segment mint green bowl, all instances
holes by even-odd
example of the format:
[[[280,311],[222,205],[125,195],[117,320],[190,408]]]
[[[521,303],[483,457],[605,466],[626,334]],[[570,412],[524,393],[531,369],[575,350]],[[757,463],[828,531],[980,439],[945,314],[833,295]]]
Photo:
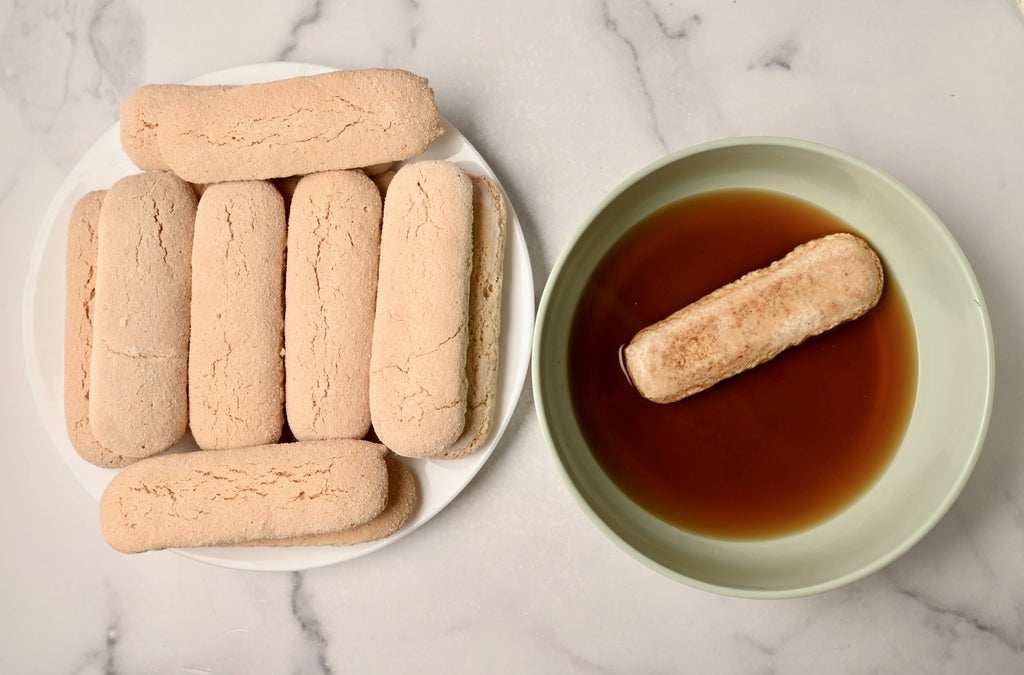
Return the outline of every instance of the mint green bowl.
[[[629,554],[664,575],[707,591],[753,598],[797,597],[839,588],[884,567],[920,540],[950,508],[974,468],[987,429],[993,395],[994,361],[991,331],[983,297],[968,262],[945,226],[918,197],[888,175],[842,152],[809,142],[780,138],[736,138],[701,145],[672,154],[642,169],[613,190],[585,220],[555,265],[541,299],[534,338],[532,373],[536,407],[548,445],[571,492],[598,528]],[[566,346],[577,301],[596,264],[624,232],[647,215],[672,202],[701,192],[731,188],[765,189],[788,194],[825,208],[871,241],[905,294],[917,337],[918,385],[911,417],[903,441],[887,469],[861,497],[835,516],[809,529],[777,538],[750,540],[716,539],[684,531],[649,514],[621,492],[594,459],[578,427],[569,394]]]

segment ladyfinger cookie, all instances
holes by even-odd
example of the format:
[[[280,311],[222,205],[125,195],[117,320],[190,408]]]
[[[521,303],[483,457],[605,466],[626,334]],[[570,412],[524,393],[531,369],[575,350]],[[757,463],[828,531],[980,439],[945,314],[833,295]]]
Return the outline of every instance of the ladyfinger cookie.
[[[92,191],[80,198],[73,209],[68,226],[66,257],[66,290],[64,359],[65,381],[64,397],[66,426],[72,446],[83,459],[98,466],[113,468],[125,466],[135,460],[114,453],[97,442],[89,424],[90,361],[92,348],[95,280],[97,245],[97,227],[103,199],[106,191]]]
[[[447,459],[455,459],[467,456],[477,451],[488,437],[496,404],[498,365],[498,347],[507,211],[503,197],[496,184],[487,177],[473,175],[473,262],[471,280],[468,332],[467,367],[468,390],[465,428],[457,442],[437,456]]]
[[[188,374],[191,431],[200,449],[221,449],[265,444],[279,441],[284,423],[283,307],[286,219],[282,196],[270,183],[261,180],[211,184],[200,199],[196,215],[192,273],[191,336]]]
[[[469,286],[472,261],[473,192],[470,177],[455,164],[441,161],[424,161],[403,166],[392,180],[384,206],[377,302],[370,365],[370,409],[373,428],[381,442],[400,455],[422,457],[439,453],[457,440],[465,424],[467,385],[466,369]]]
[[[157,133],[161,155],[174,172],[191,182],[212,182],[234,180],[275,178],[327,170],[350,169],[403,160],[420,154],[444,131],[434,98],[426,79],[401,70],[376,70],[340,71],[206,92],[199,96],[183,96],[170,103],[160,117]]]
[[[624,350],[625,367],[635,387],[645,398],[658,403],[671,403],[703,390],[724,379],[764,363],[786,349],[865,313],[879,301],[883,286],[883,271],[879,258],[867,242],[849,233],[839,233],[806,242],[770,265],[750,273],[683,308],[663,320],[638,332]]]
[[[169,172],[130,175],[114,183],[105,196],[99,216],[92,351],[90,361],[89,422],[96,441],[114,453],[127,458],[142,458],[165,450],[183,437],[188,423],[187,379],[191,282],[191,256],[196,200],[192,187]]]
[[[397,457],[388,454],[385,458],[388,478],[388,492],[387,505],[376,517],[364,523],[340,531],[286,538],[254,540],[238,544],[246,546],[318,546],[331,545],[335,546],[352,545],[383,539],[398,531],[408,520],[418,503],[418,490],[415,477],[411,469]]]
[[[382,199],[386,198],[387,190],[392,180],[397,172],[395,169],[389,169],[381,173],[371,176],[371,180],[375,183],[381,195]]]
[[[155,84],[141,86],[123,99],[120,106],[120,136],[122,148],[132,162],[140,169],[145,171],[168,170],[169,168],[160,151],[157,138],[157,131],[161,115],[171,102],[190,96],[202,96],[203,92],[231,88],[226,86],[202,86]]]
[[[323,438],[363,438],[369,429],[369,365],[374,319],[382,211],[381,199],[374,183],[360,171],[336,171],[307,175],[298,182],[291,203],[288,227],[285,328],[286,417],[293,435],[300,440]]]
[[[138,462],[117,473],[100,498],[100,516],[103,532],[109,544],[118,551],[131,553],[175,547],[192,547],[231,544],[255,539],[289,537],[343,530],[371,520],[384,509],[388,494],[388,475],[384,458],[386,450],[381,444],[352,440],[336,440],[267,445],[214,452],[199,451],[172,453]]]

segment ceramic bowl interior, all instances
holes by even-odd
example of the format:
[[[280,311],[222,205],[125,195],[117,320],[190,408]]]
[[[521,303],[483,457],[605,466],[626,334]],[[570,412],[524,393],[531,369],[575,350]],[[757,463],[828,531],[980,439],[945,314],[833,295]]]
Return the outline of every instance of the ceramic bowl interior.
[[[634,557],[667,576],[712,592],[749,597],[789,597],[816,593],[845,585],[886,565],[917,542],[943,516],[962,489],[980,452],[990,416],[994,365],[990,325],[980,289],[964,255],[942,222],[917,196],[888,175],[840,151],[807,142],[777,138],[740,138],[702,145],[669,156],[639,171],[614,190],[588,217],[556,263],[541,300],[535,334],[532,370],[536,405],[546,439],[565,480],[583,510],[603,532]],[[569,394],[567,359],[568,337],[576,303],[596,264],[626,230],[654,211],[677,200],[703,192],[731,188],[752,188],[781,192],[812,203],[836,215],[873,244],[906,297],[917,339],[918,385],[906,434],[888,467],[866,492],[841,512],[815,526],[787,536],[756,540],[723,540],[689,533],[652,516],[620,491],[594,459],[578,427]]]

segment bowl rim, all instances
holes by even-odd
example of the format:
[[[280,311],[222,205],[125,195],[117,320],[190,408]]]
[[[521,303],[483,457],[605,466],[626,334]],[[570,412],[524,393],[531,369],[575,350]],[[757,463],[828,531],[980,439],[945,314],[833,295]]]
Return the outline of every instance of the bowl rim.
[[[781,136],[736,136],[700,143],[668,154],[631,173],[604,196],[596,206],[587,213],[559,254],[546,281],[538,307],[534,330],[531,375],[535,409],[546,445],[560,475],[577,504],[602,533],[633,558],[660,574],[701,590],[727,596],[757,599],[795,598],[817,594],[844,587],[885,567],[917,544],[945,515],[959,496],[974,469],[986,438],[991,418],[995,385],[994,341],[989,313],[978,281],[961,247],[940,218],[920,197],[892,175],[867,162],[839,149],[816,142]],[[679,572],[650,558],[627,541],[606,523],[585,498],[569,473],[558,449],[546,413],[547,399],[541,379],[543,348],[547,327],[548,308],[552,294],[570,256],[595,219],[613,202],[636,184],[667,165],[698,154],[743,146],[760,146],[780,147],[825,156],[870,175],[893,188],[902,196],[928,215],[936,226],[936,233],[954,253],[978,305],[984,339],[985,374],[985,401],[968,456],[942,499],[927,517],[898,545],[860,567],[826,581],[778,589],[747,588],[713,583]]]

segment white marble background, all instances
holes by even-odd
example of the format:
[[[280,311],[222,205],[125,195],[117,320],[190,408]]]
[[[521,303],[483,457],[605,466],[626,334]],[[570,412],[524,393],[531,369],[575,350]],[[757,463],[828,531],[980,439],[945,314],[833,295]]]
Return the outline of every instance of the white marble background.
[[[725,673],[1024,673],[1024,361],[1024,265],[1024,22],[1013,0],[666,0],[285,2],[126,2],[122,0],[0,0],[0,285],[6,319],[0,327],[4,441],[0,455],[0,667],[4,673],[676,672]],[[669,151],[725,135],[766,134],[797,136],[845,149],[892,173],[923,197],[943,219],[970,258],[988,301],[997,349],[997,393],[989,437],[974,475],[951,512],[920,544],[886,569],[837,592],[789,601],[748,601],[707,594],[662,578],[619,551],[583,515],[558,479],[526,391],[502,445],[468,489],[427,526],[369,558],[304,573],[250,573],[211,567],[168,552],[123,557],[106,547],[99,530],[95,506],[53,450],[31,401],[22,352],[20,311],[29,254],[42,214],[69,168],[101,132],[116,122],[118,100],[141,83],[182,81],[226,66],[289,59],[339,67],[400,66],[429,77],[444,113],[487,157],[513,198],[531,250],[538,296],[555,259],[578,223],[603,194],[628,174]]]

